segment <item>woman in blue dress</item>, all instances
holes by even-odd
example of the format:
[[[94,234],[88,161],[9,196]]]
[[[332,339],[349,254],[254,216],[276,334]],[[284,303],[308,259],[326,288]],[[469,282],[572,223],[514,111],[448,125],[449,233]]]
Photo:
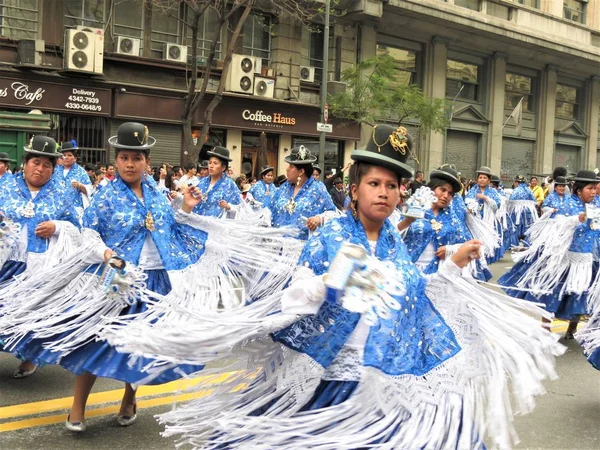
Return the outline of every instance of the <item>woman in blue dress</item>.
[[[57,242],[59,237],[78,236],[79,223],[75,209],[65,190],[52,175],[60,154],[56,150],[56,143],[51,137],[35,136],[25,151],[23,170],[9,180],[0,187],[0,211],[13,222],[20,225],[20,235],[17,245],[0,270],[0,282],[6,282],[25,272],[33,274],[42,266],[55,264],[66,255],[69,247],[61,245]],[[35,373],[36,367],[33,362],[25,360],[14,374],[14,378],[23,378]],[[22,358],[21,354],[11,350],[14,354]]]
[[[235,183],[227,174],[228,165],[231,161],[229,148],[217,146],[207,153],[209,155],[208,166],[209,176],[200,178],[197,186],[200,191],[200,201],[194,209],[195,214],[217,217],[234,215],[242,201],[241,193]]]
[[[452,256],[463,243],[471,239],[470,233],[466,230],[466,226],[454,213],[451,206],[455,192],[460,192],[461,184],[457,177],[457,172],[448,166],[444,166],[440,169],[431,171],[428,186],[433,192],[438,200],[425,213],[425,219],[416,219],[407,217],[397,226],[400,231],[408,228],[404,240],[413,263],[425,274],[431,274],[437,272],[440,263],[448,257]],[[490,279],[492,275],[488,269],[477,267],[475,271],[476,278],[486,281]]]
[[[551,218],[555,216],[558,210],[564,203],[568,198],[566,191],[568,183],[565,177],[557,176],[553,183],[554,189],[551,193],[547,196],[542,204],[542,212],[545,214],[549,214]]]
[[[509,295],[544,304],[546,310],[554,314],[556,318],[570,321],[565,337],[571,340],[581,316],[588,313],[588,298],[593,281],[599,269],[594,261],[594,255],[600,245],[600,234],[596,222],[586,218],[585,207],[593,201],[598,181],[594,172],[582,170],[572,179],[574,183],[572,196],[559,206],[552,224],[548,226],[542,223],[539,231],[533,228],[529,231],[533,243],[528,250],[519,254],[518,262],[512,269],[501,277],[498,282]],[[514,287],[527,289],[522,291],[510,288]]]
[[[538,219],[537,208],[537,202],[535,197],[527,185],[526,179],[519,174],[514,180],[516,185],[509,198],[507,209],[510,219],[514,225],[510,233],[507,245],[511,247],[519,245],[520,240],[523,239],[528,229]]]
[[[289,156],[285,157],[285,161],[289,164],[286,171],[287,181],[280,185],[268,206],[272,216],[272,226],[279,227],[290,225],[300,229],[299,239],[306,240],[310,231],[314,230],[323,223],[323,213],[330,212],[334,213],[336,209],[329,194],[322,183],[315,180],[312,176],[313,165],[317,159],[304,145],[292,149]]]
[[[482,437],[491,432],[500,447],[507,447],[511,442],[507,379],[520,379],[518,398],[526,403],[541,391],[540,374],[547,374],[549,353],[556,347],[553,337],[541,328],[530,330],[535,320],[515,309],[509,298],[460,278],[460,270],[480,254],[481,242],[468,241],[426,282],[413,263],[397,229],[388,219],[398,203],[400,178],[411,176],[404,128],[378,125],[366,149],[352,152],[353,164],[350,171],[351,210],[323,225],[307,242],[299,260],[293,284],[280,295],[270,296],[281,311],[272,311],[261,301],[218,317],[213,315],[209,322],[218,328],[202,328],[177,341],[177,352],[163,339],[152,349],[166,356],[195,361],[200,347],[207,353],[212,349],[202,337],[218,336],[222,349],[231,346],[235,353],[221,356],[239,370],[206,396],[161,417],[168,425],[166,435],[184,433],[182,441],[201,448],[336,449],[378,448],[403,449],[483,449]],[[352,271],[353,263],[374,267],[373,277],[360,278],[358,297],[336,284]],[[278,322],[280,327],[271,340],[265,333]],[[502,331],[505,323],[517,324],[518,332]],[[147,336],[159,336],[158,329]]]
[[[84,168],[77,164],[77,152],[79,149],[71,142],[66,142],[61,145],[60,151],[63,159],[63,165],[55,167],[54,175],[63,188],[81,218],[84,210],[89,204],[92,192],[92,185],[89,177]]]
[[[275,193],[277,188],[274,184],[274,168],[268,165],[261,168],[260,174],[261,180],[256,182],[249,191],[254,201],[258,202],[264,207],[268,206]]]

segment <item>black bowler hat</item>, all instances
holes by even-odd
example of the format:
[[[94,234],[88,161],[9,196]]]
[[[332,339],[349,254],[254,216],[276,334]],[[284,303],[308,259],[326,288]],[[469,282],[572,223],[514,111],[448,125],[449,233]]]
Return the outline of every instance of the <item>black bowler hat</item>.
[[[271,171],[275,170],[274,169],[274,168],[268,165],[262,167],[260,173],[259,172],[260,177],[262,177]]]
[[[521,175],[516,175],[514,179],[515,182],[524,183],[526,182],[526,179]]]
[[[4,152],[0,152],[0,162],[4,162],[9,163],[11,162],[11,160],[8,154],[9,153]]]
[[[462,188],[462,185],[458,179],[458,173],[455,169],[448,165],[445,165],[438,169],[434,170],[430,173],[430,179],[440,179],[449,183],[453,188],[454,193],[460,192]]]
[[[61,154],[57,152],[57,146],[55,140],[49,137],[45,136],[34,136],[31,140],[29,146],[23,148],[29,154],[48,157],[53,158],[57,158],[61,157]]]
[[[365,149],[354,150],[350,156],[354,160],[384,167],[392,171],[402,178],[410,178],[414,176],[414,169],[407,164],[408,158],[410,157],[413,146],[412,138],[404,127],[396,127],[389,125],[376,125],[373,129],[371,137]]]
[[[580,182],[595,183],[599,183],[600,181],[597,177],[595,172],[594,171],[586,170],[581,170],[577,172],[576,176],[570,179],[571,181]]]
[[[342,183],[342,179],[338,177],[335,178],[333,183],[335,184]]]
[[[79,149],[77,146],[73,145],[73,143],[69,141],[63,143],[58,151],[62,154],[62,153],[66,152],[70,152],[74,154],[76,154],[78,149]]]
[[[312,165],[317,161],[317,157],[311,154],[310,150],[303,145],[292,148],[290,154],[284,158],[285,162],[297,166],[301,166]]]
[[[487,175],[491,180],[492,174],[491,170],[489,167],[485,166],[481,166],[477,171],[477,175],[482,174]]]
[[[313,165],[313,171],[316,170],[318,171],[319,175],[322,173],[322,169],[321,167],[317,165]]]
[[[492,175],[490,181],[493,183],[501,184],[501,180],[499,176],[497,175]]]
[[[211,151],[207,151],[207,154],[210,156],[216,157],[227,162],[233,161],[230,157],[230,153],[229,149],[226,148],[221,146],[215,146]]]
[[[199,169],[208,169],[208,162],[207,160],[203,160],[200,162]]]
[[[558,185],[567,185],[568,183],[565,176],[557,176],[554,181],[555,186]]]
[[[155,145],[156,139],[149,135],[148,127],[141,123],[133,122],[127,122],[120,125],[117,131],[117,135],[109,138],[109,145],[117,149],[130,150],[137,150],[148,154],[149,150]]]

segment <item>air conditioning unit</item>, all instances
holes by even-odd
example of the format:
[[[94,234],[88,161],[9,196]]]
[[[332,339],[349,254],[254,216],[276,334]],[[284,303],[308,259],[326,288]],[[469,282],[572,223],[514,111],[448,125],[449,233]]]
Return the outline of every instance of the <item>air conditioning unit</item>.
[[[80,25],[75,27],[76,30],[81,31],[89,32],[100,36],[104,36],[104,30],[101,28],[95,28],[86,26],[82,26]]]
[[[42,56],[45,51],[45,40],[38,40],[22,39],[18,41],[18,53],[20,64],[33,65],[41,65],[42,60]]]
[[[272,78],[257,75],[255,75],[254,80],[254,95],[259,97],[268,98],[274,98],[275,80]]]
[[[123,36],[118,36],[117,39],[116,53],[121,54],[136,56],[140,56],[140,48],[141,40],[136,38],[129,37]]]
[[[334,95],[338,94],[345,93],[347,88],[347,84],[345,82],[335,81],[328,81],[327,84],[327,93],[330,95]]]
[[[237,54],[233,54],[229,71],[226,82],[225,90],[233,92],[252,94],[254,93],[254,75],[261,72],[262,63],[262,59],[258,57]]]
[[[182,45],[172,44],[167,43],[164,48],[163,55],[163,59],[165,60],[184,63],[187,63],[187,47]]]
[[[68,29],[65,35],[64,56],[64,60],[63,64],[65,69],[81,71],[102,74],[103,70],[104,37],[90,32],[73,29]]]
[[[300,69],[300,80],[304,82],[308,82],[313,83],[315,79],[315,67],[305,66],[301,66]]]

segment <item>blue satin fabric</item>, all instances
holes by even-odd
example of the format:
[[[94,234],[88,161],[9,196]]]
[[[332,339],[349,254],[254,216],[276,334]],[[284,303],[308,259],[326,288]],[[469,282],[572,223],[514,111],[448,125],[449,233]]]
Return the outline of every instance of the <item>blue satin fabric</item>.
[[[589,361],[595,369],[600,370],[600,347],[594,350],[588,358],[588,363]]]
[[[111,249],[127,261],[137,265],[147,234],[150,234],[159,252],[164,268],[168,270],[182,269],[198,261],[204,251],[207,233],[185,225],[179,224],[175,221],[173,209],[156,185],[147,179],[142,180],[143,203],[121,179],[117,177],[94,196],[90,205],[85,211],[83,219],[84,227],[93,229],[99,233],[107,247]],[[152,215],[155,231],[149,231],[145,225],[148,212]]]
[[[26,264],[25,262],[9,260],[5,262],[5,263],[0,270],[0,283],[11,280],[13,277],[18,275],[22,273],[26,270]]]
[[[569,198],[566,194],[561,197],[555,190],[547,196],[542,204],[542,208],[553,208],[558,210]],[[551,218],[555,217],[556,213],[551,214]],[[595,197],[598,198],[598,196]]]
[[[80,166],[76,163],[74,163],[65,176],[64,173],[64,167],[57,165],[55,168],[53,176],[65,191],[66,198],[73,206],[83,208],[82,192],[75,188],[71,184],[74,180],[85,185],[91,185],[90,178],[83,167]]]
[[[252,187],[249,192],[253,197],[256,201],[262,203],[262,207],[267,207],[273,198],[278,188],[272,183],[268,184],[263,181],[265,180],[260,180],[255,183]]]
[[[566,280],[566,274],[551,293],[536,297],[529,293],[512,289],[529,269],[531,262],[522,261],[514,265],[512,269],[499,278],[498,282],[509,295],[531,301],[543,303],[547,311],[554,313],[556,318],[569,320],[583,314],[588,314],[587,299],[589,294],[560,294]],[[600,239],[600,233],[590,228],[588,222],[577,225],[572,241],[568,244],[570,252],[581,253],[592,253],[599,247]],[[585,210],[585,204],[576,196],[572,196],[559,207],[556,215],[575,216]],[[596,277],[599,263],[595,262],[592,267],[592,280]],[[531,261],[539,260],[537,254]]]
[[[137,383],[143,380],[147,375],[142,369],[152,360],[147,358],[138,358],[130,361],[130,354],[119,353],[105,341],[94,341],[89,343],[60,359],[58,354],[44,349],[42,344],[60,339],[59,337],[44,339],[24,339],[20,345],[14,349],[13,354],[32,361],[38,365],[53,364],[59,364],[66,369],[77,375],[88,373],[101,377],[110,378],[130,383]],[[166,269],[144,271],[148,275],[147,282],[148,289],[163,295],[170,293],[171,285]],[[148,384],[160,384],[181,378],[181,373],[190,374],[202,370],[203,366],[180,365],[175,369],[167,370]],[[129,314],[137,314],[147,310],[147,305],[143,302],[137,302],[122,311],[122,315]]]
[[[497,207],[501,206],[500,205],[500,198],[496,190],[489,186],[482,192],[479,186],[476,184],[466,193],[465,199],[474,199],[478,201],[479,207],[479,213],[480,217],[483,217],[483,212],[484,208],[489,207],[483,199],[478,199],[476,195],[481,193],[489,198],[494,201]]]
[[[295,185],[287,181],[278,188],[272,200],[268,206],[272,213],[272,226],[279,227],[289,225],[297,227],[301,232],[298,238],[303,240],[307,239],[309,230],[306,226],[305,221],[309,218],[327,211],[336,211],[335,206],[323,183],[318,182],[311,177],[309,177],[308,181],[302,186],[294,199],[296,204],[296,208],[294,212],[290,213],[286,210],[286,206],[293,195],[294,191]]]
[[[515,227],[513,229],[514,237],[511,242],[518,242],[520,238],[524,236],[527,231],[537,218],[537,216],[529,210],[524,210],[518,218],[515,212],[510,214],[510,219]],[[510,201],[530,201],[533,207],[537,204],[536,199],[529,187],[524,183],[520,183],[513,191],[510,197]]]
[[[232,205],[237,205],[241,203],[242,199],[240,191],[233,180],[224,174],[222,176],[209,191],[211,176],[201,177],[197,187],[206,196],[206,200],[202,200],[192,211],[200,215],[218,217],[224,212],[223,208],[219,207],[219,203],[222,199]]]
[[[27,226],[27,252],[43,253],[48,249],[49,240],[41,238],[35,235],[35,228],[42,222],[56,220],[69,221],[79,228],[80,224],[77,218],[77,214],[72,204],[67,198],[65,191],[57,182],[55,178],[51,178],[40,190],[34,199],[21,173],[14,176],[13,180],[3,184],[0,190],[0,210],[8,217],[22,226]],[[22,213],[29,201],[33,203],[34,218],[23,217]]]
[[[371,328],[364,350],[363,365],[377,368],[388,375],[414,374],[423,375],[457,353],[460,348],[451,330],[425,295],[425,282],[418,270],[412,263],[399,233],[390,222],[386,221],[379,235],[375,255],[378,259],[392,262],[403,275],[406,286],[406,295],[396,298],[402,306],[400,310],[393,310],[391,319],[380,319],[379,323]],[[330,299],[326,299],[317,314],[304,317],[291,326],[275,334],[275,339],[293,349],[306,354],[324,367],[329,367],[354,330],[360,318],[360,314],[349,311]],[[326,273],[344,241],[359,245],[370,251],[370,247],[362,224],[347,213],[340,218],[330,221],[309,239],[300,258],[299,264],[309,267],[318,275]]]
[[[464,234],[465,226],[461,223],[460,219],[455,215],[450,206],[440,210],[436,217],[431,210],[426,211],[425,219],[418,219],[411,224],[404,238],[407,249],[413,263],[416,263],[427,246],[432,242],[435,252],[442,246],[465,243],[470,238]],[[436,255],[423,272],[429,274],[437,272],[440,260]],[[441,224],[441,228],[436,232],[431,225],[435,222]]]

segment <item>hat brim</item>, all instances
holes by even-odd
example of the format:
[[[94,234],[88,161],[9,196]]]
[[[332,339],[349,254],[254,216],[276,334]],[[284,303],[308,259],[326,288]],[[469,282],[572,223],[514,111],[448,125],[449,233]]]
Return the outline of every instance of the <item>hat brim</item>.
[[[125,150],[129,150],[146,151],[152,148],[156,143],[156,139],[151,136],[148,136],[148,143],[144,145],[134,146],[119,144],[117,141],[118,136],[113,136],[108,139],[108,142],[111,147]]]
[[[351,155],[351,159],[355,161],[364,162],[389,169],[398,175],[402,178],[410,178],[414,176],[414,169],[407,165],[389,157],[366,150],[354,150]]]
[[[24,151],[27,153],[32,154],[38,156],[43,156],[51,158],[59,158],[63,155],[57,152],[53,153],[43,152],[31,149],[24,147]]]
[[[289,156],[284,158],[284,160],[286,163],[298,166],[311,166],[317,161],[317,157],[311,157],[311,159],[309,160],[291,160]]]
[[[476,174],[478,175],[482,174],[488,176],[491,180],[492,175],[493,174],[488,172],[482,171],[477,171]]]
[[[222,160],[224,160],[230,162],[233,160],[230,158],[215,152],[209,151],[207,151],[207,155],[214,157],[216,157]]]
[[[58,152],[62,154],[62,153],[69,152],[75,153],[80,149],[77,147],[72,147],[74,148],[63,149],[59,149]]]
[[[573,177],[575,178],[570,178],[569,181],[580,182],[584,182],[592,184],[596,184],[600,183],[600,181],[599,179],[595,179],[583,178]]]
[[[460,192],[462,185],[459,180],[450,174],[444,171],[440,170],[435,170],[430,173],[430,179],[435,178],[440,179],[449,183],[453,187],[454,193]]]
[[[259,174],[261,177],[268,173],[268,172],[273,171],[274,171],[274,169],[273,167],[269,167],[267,168],[266,168],[259,173]]]

